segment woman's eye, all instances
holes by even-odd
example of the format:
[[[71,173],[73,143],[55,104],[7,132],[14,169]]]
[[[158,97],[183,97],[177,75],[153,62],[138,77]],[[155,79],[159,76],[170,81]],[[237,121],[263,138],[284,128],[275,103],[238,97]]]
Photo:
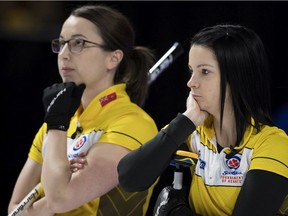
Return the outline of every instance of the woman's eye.
[[[210,72],[206,69],[202,69],[202,74],[208,74]]]
[[[59,44],[60,46],[64,46],[66,42],[63,40],[59,40]]]
[[[73,45],[78,46],[82,46],[83,44],[83,40],[81,39],[77,39],[76,41],[75,39],[75,44]]]

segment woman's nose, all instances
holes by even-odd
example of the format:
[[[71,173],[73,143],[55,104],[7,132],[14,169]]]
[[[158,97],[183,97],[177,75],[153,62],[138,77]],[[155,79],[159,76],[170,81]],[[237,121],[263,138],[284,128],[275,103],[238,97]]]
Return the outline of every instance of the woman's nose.
[[[66,59],[69,58],[70,51],[68,45],[68,43],[66,43],[62,48],[59,53],[59,57],[66,58]]]
[[[188,82],[187,81],[187,86],[190,88],[198,88],[199,87],[199,83],[196,78],[195,76],[191,75],[191,76]]]

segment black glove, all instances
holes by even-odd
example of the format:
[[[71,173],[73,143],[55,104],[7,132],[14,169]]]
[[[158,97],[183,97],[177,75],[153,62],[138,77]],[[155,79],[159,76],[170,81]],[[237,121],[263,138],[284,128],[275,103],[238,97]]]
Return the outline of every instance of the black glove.
[[[67,131],[69,127],[71,117],[72,117],[78,108],[80,104],[82,95],[85,88],[85,84],[81,84],[78,86],[73,82],[63,83],[55,84],[50,87],[48,87],[44,90],[43,97],[43,102],[46,114],[45,115],[44,121],[47,123],[48,129],[56,129],[60,130]]]
[[[168,186],[164,188],[163,189],[159,195],[154,208],[153,216],[194,216],[196,215],[189,206],[186,192],[184,189],[178,190],[170,186]]]

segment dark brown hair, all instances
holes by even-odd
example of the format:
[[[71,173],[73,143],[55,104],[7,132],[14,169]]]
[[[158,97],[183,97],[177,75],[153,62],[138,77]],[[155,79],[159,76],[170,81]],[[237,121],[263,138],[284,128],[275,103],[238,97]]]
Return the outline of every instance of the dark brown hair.
[[[129,20],[121,13],[115,9],[104,5],[87,5],[76,8],[72,11],[71,15],[84,18],[95,24],[104,43],[105,50],[111,51],[119,49],[123,51],[124,56],[116,72],[114,79],[114,84],[122,83],[126,83],[127,86],[126,91],[130,97],[131,101],[141,106],[144,104],[148,90],[148,75],[149,69],[153,66],[155,59],[152,50],[146,47],[134,45],[135,41],[135,33]]]
[[[270,73],[267,54],[262,41],[255,31],[246,27],[239,25],[223,24],[213,26],[204,28],[192,38],[191,45],[199,45],[207,47],[213,51],[217,59],[220,68],[221,76],[221,112],[220,116],[222,124],[226,88],[228,84],[231,90],[233,105],[235,116],[237,131],[237,141],[236,145],[240,145],[240,143],[243,138],[247,126],[252,125],[259,131],[262,124],[269,125],[274,125],[271,118],[270,79]],[[255,125],[251,121],[251,116],[255,120]]]

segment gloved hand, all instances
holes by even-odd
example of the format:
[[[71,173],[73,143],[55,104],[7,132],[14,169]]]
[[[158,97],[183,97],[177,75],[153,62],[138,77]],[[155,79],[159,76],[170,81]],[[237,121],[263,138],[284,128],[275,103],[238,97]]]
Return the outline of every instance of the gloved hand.
[[[188,203],[187,194],[185,190],[183,189],[179,190],[175,189],[171,186],[168,186],[163,189],[159,195],[154,208],[153,216],[193,216],[197,215],[190,208]]]
[[[44,89],[43,98],[43,102],[46,114],[44,120],[47,124],[48,130],[53,129],[67,131],[69,127],[71,117],[72,117],[78,108],[80,104],[82,95],[85,88],[85,84],[81,84],[78,86],[73,82],[69,82],[65,83],[58,83]]]

